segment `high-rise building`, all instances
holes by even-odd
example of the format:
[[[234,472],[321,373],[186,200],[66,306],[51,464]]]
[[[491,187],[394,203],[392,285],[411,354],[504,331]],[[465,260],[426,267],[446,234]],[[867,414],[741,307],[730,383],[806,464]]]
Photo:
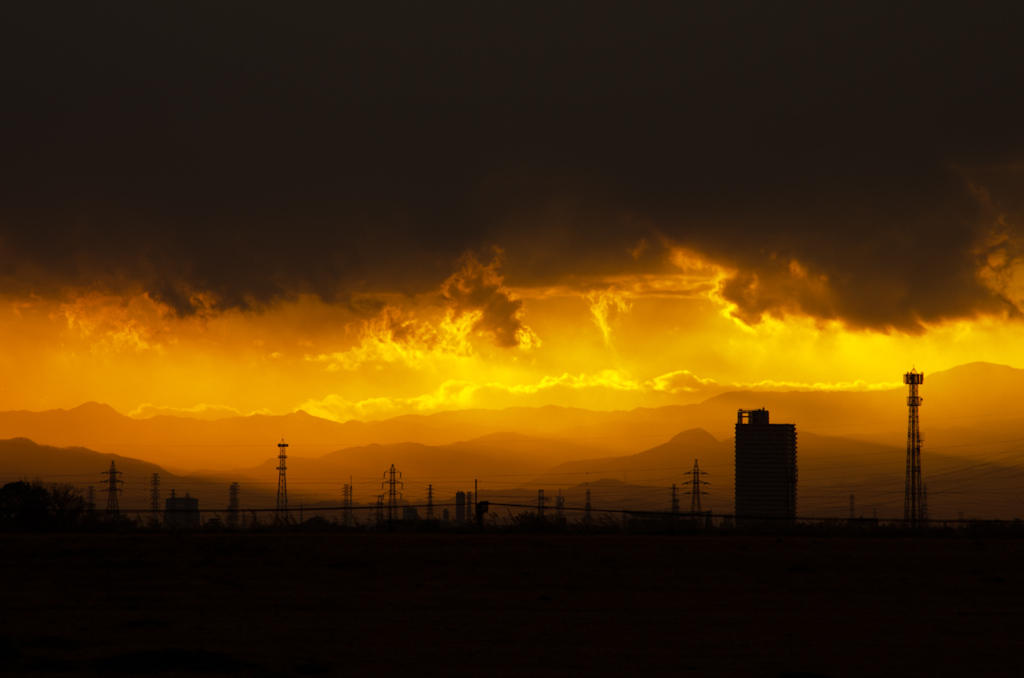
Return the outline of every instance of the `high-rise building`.
[[[740,409],[735,430],[735,512],[738,519],[793,519],[796,515],[797,478],[797,439],[795,424],[769,424],[769,411],[764,409],[748,410]]]

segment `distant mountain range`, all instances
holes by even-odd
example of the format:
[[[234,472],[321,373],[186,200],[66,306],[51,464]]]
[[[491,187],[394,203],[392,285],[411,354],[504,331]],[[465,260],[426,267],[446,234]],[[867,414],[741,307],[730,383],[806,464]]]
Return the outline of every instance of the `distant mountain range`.
[[[848,514],[850,493],[860,497],[860,503],[895,511],[901,507],[907,412],[904,389],[869,392],[727,392],[694,405],[607,412],[555,407],[455,411],[370,422],[333,422],[303,413],[204,420],[167,416],[138,420],[120,414],[108,406],[91,402],[70,410],[0,412],[0,438],[23,438],[0,443],[0,481],[16,477],[80,478],[71,482],[97,485],[112,458],[140,494],[146,476],[160,471],[167,491],[174,485],[226,505],[227,483],[242,481],[251,499],[271,506],[276,489],[277,441],[289,442],[289,481],[296,494],[314,501],[341,496],[341,485],[354,478],[357,501],[374,502],[385,470],[393,463],[402,472],[408,498],[425,496],[427,483],[442,495],[470,489],[477,478],[485,490],[530,498],[530,487],[558,491],[606,479],[637,486],[682,488],[696,458],[712,483],[707,500],[719,511],[732,510],[732,436],[737,409],[768,408],[773,422],[798,425],[801,510]],[[1024,460],[1024,411],[1018,395],[1024,391],[1024,370],[983,363],[975,363],[925,376],[921,417],[926,436],[923,463],[934,507],[949,516],[985,511],[1014,516],[1024,514],[1019,468]]]

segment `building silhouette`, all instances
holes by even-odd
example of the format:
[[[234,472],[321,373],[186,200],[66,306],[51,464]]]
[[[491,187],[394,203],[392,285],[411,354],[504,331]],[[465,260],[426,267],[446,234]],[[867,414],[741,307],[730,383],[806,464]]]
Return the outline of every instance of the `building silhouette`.
[[[766,409],[750,410],[740,409],[735,430],[735,511],[737,519],[794,519],[796,514],[797,478],[797,440],[795,424],[769,424],[769,413]]]
[[[466,510],[467,506],[467,501],[466,492],[458,491],[455,496],[455,502],[456,506],[455,511],[455,522],[461,524],[467,520],[467,514]]]
[[[198,499],[190,497],[187,492],[184,497],[177,497],[173,489],[171,496],[165,500],[164,527],[168,529],[198,529],[200,525],[200,517]]]

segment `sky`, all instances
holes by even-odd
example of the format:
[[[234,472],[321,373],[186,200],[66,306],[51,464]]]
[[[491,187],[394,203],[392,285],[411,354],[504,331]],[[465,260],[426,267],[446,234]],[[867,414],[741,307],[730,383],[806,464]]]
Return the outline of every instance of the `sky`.
[[[928,373],[979,360],[1024,367],[1024,191],[1022,4],[1017,3],[621,2],[377,2],[319,3],[9,3],[0,9],[0,295],[0,409],[43,410],[99,401],[139,418],[164,413],[212,418],[236,414],[306,412],[341,421],[463,408],[556,405],[616,410],[695,402],[729,389],[864,389],[896,387],[911,366]]]

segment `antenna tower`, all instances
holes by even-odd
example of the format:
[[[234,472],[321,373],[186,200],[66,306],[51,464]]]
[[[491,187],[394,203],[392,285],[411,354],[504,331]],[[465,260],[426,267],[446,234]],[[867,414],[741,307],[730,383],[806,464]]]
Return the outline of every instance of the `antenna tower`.
[[[538,518],[542,520],[544,517],[544,510],[546,501],[543,489],[538,490],[537,510],[537,514]]]
[[[106,515],[110,517],[116,517],[119,515],[118,499],[118,493],[124,489],[118,486],[124,482],[116,477],[122,474],[116,470],[114,461],[112,459],[109,471],[102,473],[108,476],[107,487],[105,491],[108,493],[108,498],[106,511]]]
[[[382,484],[382,488],[386,483],[388,487],[387,500],[387,522],[390,529],[393,519],[397,517],[398,509],[398,501],[401,497],[401,493],[397,489],[397,485],[402,485],[404,490],[404,484],[397,478],[401,478],[401,472],[396,470],[393,463],[388,471],[383,475],[386,479]]]
[[[428,485],[427,492],[427,497],[426,520],[434,520],[433,500],[433,496],[432,485]]]
[[[925,373],[919,373],[914,369],[909,373],[904,374],[904,383],[909,386],[909,394],[907,400],[909,411],[905,489],[904,521],[911,526],[916,526],[923,520],[922,509],[923,491],[921,473],[921,438],[918,409],[922,402],[922,398],[918,394],[919,385],[923,383]]]
[[[229,527],[234,528],[238,527],[238,516],[239,504],[238,500],[239,496],[239,483],[235,482],[229,486],[229,501],[228,514],[227,518]]]
[[[702,512],[700,496],[708,494],[700,489],[700,485],[709,485],[709,483],[700,479],[700,475],[707,475],[707,473],[700,470],[698,464],[698,460],[695,459],[694,467],[692,471],[686,472],[686,475],[692,475],[692,488],[689,492],[683,493],[691,495],[691,507],[690,512],[696,514]]]
[[[280,523],[288,520],[288,504],[286,474],[287,445],[283,438],[278,445],[279,451],[278,457],[279,463],[277,468],[279,475],[275,520]]]

